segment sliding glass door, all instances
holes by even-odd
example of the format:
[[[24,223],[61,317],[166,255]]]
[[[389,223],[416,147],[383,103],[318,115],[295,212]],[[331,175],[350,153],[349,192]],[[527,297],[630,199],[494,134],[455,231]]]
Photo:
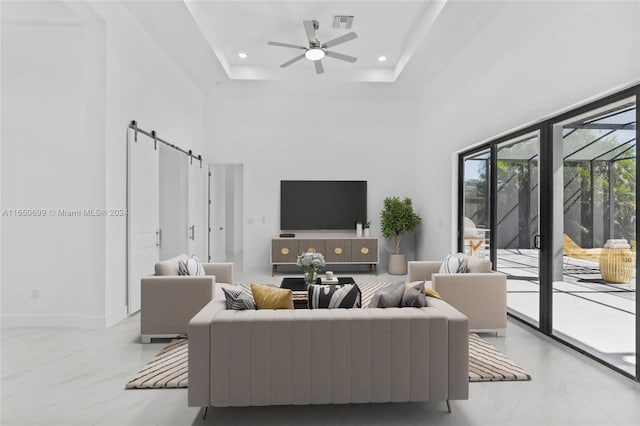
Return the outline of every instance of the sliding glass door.
[[[537,325],[539,321],[540,293],[539,252],[537,247],[539,230],[539,145],[540,139],[538,130],[495,144],[496,169],[495,195],[496,201],[495,246],[495,269],[507,275],[507,304],[510,311],[532,323]]]
[[[461,250],[467,254],[480,257],[488,257],[490,253],[491,234],[490,229],[490,162],[491,154],[489,149],[484,149],[477,152],[471,153],[463,157],[462,162],[461,192],[463,195],[461,199],[462,204],[461,208],[463,225],[460,235],[460,242]]]
[[[555,151],[562,153],[561,169],[562,202],[554,204],[557,219],[553,237],[563,240],[563,256],[557,279],[553,283],[553,334],[583,350],[596,355],[612,365],[631,374],[635,374],[636,362],[636,313],[635,262],[637,214],[636,207],[636,98],[629,97],[567,118],[553,125],[553,143]]]
[[[637,363],[640,340],[637,312],[640,303],[637,298],[637,215],[638,155],[636,147],[639,113],[637,108],[640,86],[636,86],[501,137],[460,155],[459,160],[458,249],[475,256],[490,256],[495,270],[507,274],[507,301],[509,313],[554,338],[630,377],[640,378],[640,368]]]

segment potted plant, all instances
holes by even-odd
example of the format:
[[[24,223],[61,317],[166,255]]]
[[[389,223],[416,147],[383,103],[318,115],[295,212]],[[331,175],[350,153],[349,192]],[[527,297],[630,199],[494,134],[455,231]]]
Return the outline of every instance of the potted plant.
[[[364,237],[369,237],[370,235],[370,231],[371,221],[369,220],[364,223],[363,228],[364,233]]]
[[[395,237],[395,253],[390,255],[388,270],[390,274],[399,275],[403,275],[407,273],[406,255],[400,253],[401,234],[413,232],[421,222],[421,217],[414,212],[411,198],[405,198],[402,200],[398,197],[387,197],[384,201],[384,205],[381,214],[381,225],[382,235],[386,238],[390,238]]]

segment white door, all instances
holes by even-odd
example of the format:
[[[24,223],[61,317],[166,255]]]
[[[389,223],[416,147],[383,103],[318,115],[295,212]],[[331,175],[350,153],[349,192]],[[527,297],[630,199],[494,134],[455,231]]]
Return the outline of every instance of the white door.
[[[207,261],[205,244],[207,233],[206,206],[208,198],[206,188],[207,171],[205,167],[200,168],[200,162],[194,161],[188,168],[188,191],[189,195],[188,206],[188,218],[189,228],[188,251],[190,255],[195,255],[203,262]]]
[[[225,229],[226,223],[226,167],[223,165],[210,165],[209,188],[209,203],[210,227],[211,231],[209,236],[210,240],[209,244],[210,248],[210,262],[222,262],[226,260],[226,233]]]
[[[160,238],[158,223],[159,223],[159,156],[153,145],[144,137],[138,137],[138,141],[134,142],[133,132],[129,130],[130,134],[127,154],[128,214],[127,218],[128,234],[128,264],[127,291],[128,299],[127,308],[130,315],[140,310],[141,303],[140,281],[141,277],[154,274],[154,264],[158,262]]]
[[[193,254],[188,252],[188,216],[187,212],[188,200],[188,158],[182,153],[172,148],[161,144],[159,148],[159,206],[159,219],[161,235],[160,259],[165,260],[183,254]]]

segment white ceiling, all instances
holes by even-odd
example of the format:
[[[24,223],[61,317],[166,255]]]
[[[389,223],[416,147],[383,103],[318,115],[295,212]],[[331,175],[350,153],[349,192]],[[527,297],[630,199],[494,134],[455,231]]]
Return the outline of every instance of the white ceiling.
[[[114,8],[124,7],[158,43],[192,81],[203,90],[219,89],[228,84],[256,84],[269,81],[283,91],[323,93],[333,91],[342,94],[349,90],[381,91],[385,87],[405,96],[415,96],[447,68],[451,61],[463,50],[501,5],[500,1],[415,0],[331,1],[299,1],[141,0],[112,2]],[[303,59],[286,68],[279,65],[299,54],[300,50],[266,45],[269,40],[301,45],[307,42],[302,20],[315,19],[321,21],[317,36],[323,43],[347,32],[331,28],[333,14],[355,15],[352,31],[358,33],[358,38],[331,48],[335,52],[356,56],[359,60],[353,64],[330,58],[323,59],[325,74],[317,75],[311,62]],[[1,1],[2,7],[2,21],[61,21],[74,23],[93,18],[92,0],[34,1]],[[237,56],[240,51],[248,54],[244,61]],[[389,59],[382,63],[376,60],[382,54]],[[394,84],[375,84],[381,82]]]
[[[444,1],[230,1],[197,1],[185,0],[186,6],[229,78],[237,80],[311,80],[324,79],[344,81],[393,82],[405,67],[443,7]],[[300,54],[301,50],[267,45],[267,41],[275,41],[304,46],[308,44],[302,21],[316,19],[321,23],[316,35],[321,42],[329,41],[350,31],[357,32],[358,38],[331,48],[332,51],[358,57],[357,62],[351,63],[326,57],[322,60],[325,71],[323,75],[316,75],[312,61],[303,59],[286,68],[280,68],[281,64]],[[352,30],[332,29],[333,15],[354,15]],[[247,53],[247,59],[242,59],[237,55],[241,52]],[[378,56],[387,56],[386,62],[378,62]]]

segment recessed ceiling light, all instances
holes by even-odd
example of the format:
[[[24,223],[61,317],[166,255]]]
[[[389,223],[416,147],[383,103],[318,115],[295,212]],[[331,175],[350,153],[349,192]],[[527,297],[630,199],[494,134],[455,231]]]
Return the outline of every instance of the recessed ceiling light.
[[[378,59],[379,62],[383,62],[387,60],[387,57],[385,56],[379,56]]]
[[[239,52],[241,53],[238,53],[238,55],[241,59],[245,59],[247,58],[247,54],[243,52]]]

